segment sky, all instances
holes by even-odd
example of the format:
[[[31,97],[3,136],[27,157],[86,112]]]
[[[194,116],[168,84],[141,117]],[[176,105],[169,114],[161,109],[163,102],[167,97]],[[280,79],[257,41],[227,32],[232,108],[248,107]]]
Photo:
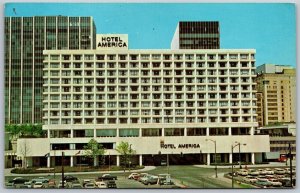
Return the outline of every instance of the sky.
[[[69,4],[65,3],[9,3],[5,5],[5,16],[48,16],[52,15],[75,16],[93,16],[97,29],[97,33],[107,33],[128,34],[129,44],[129,49],[169,49],[174,32],[179,21],[219,21],[220,29],[221,49],[256,49],[256,66],[267,63],[296,66],[296,31],[295,8],[293,4],[289,4],[255,3],[251,4],[245,3],[241,4],[231,3],[216,4],[194,3],[185,4],[183,3],[155,3],[151,4],[147,3],[106,3],[88,3],[84,4],[80,3]]]

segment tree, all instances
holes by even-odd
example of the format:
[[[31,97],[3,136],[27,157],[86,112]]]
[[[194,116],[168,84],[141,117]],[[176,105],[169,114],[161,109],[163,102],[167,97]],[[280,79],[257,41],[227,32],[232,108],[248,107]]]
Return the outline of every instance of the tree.
[[[23,162],[22,166],[26,169],[27,169],[27,156],[31,151],[29,145],[27,143],[27,139],[24,139],[22,143],[21,145],[20,143],[19,149],[20,147],[20,152],[23,158],[23,160],[22,158]]]
[[[105,154],[105,150],[102,145],[98,143],[95,139],[91,139],[85,147],[84,145],[84,150],[85,150],[84,152],[86,157],[93,158],[94,160],[94,166],[98,166],[98,159],[97,159],[100,155],[102,160],[104,156],[103,155]]]
[[[129,142],[123,142],[123,141],[116,147],[116,151],[121,154],[121,162],[124,168],[124,172],[126,167],[131,161],[130,159],[132,155],[133,155],[137,152],[131,148],[131,144],[127,143]]]

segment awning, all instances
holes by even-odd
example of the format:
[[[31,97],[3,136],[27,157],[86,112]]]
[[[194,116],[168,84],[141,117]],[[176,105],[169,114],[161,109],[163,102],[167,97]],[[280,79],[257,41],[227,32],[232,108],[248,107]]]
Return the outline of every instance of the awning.
[[[280,152],[266,152],[265,155],[266,155],[266,159],[276,159],[280,158]]]

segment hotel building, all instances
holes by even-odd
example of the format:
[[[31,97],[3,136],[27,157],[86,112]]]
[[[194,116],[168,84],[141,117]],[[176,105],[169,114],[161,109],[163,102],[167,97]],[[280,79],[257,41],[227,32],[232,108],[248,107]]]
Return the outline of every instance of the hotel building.
[[[78,17],[56,16],[36,16],[34,17],[5,17],[5,93],[5,124],[13,124],[42,123],[43,93],[42,94],[43,80],[43,50],[61,50],[96,49],[95,43],[96,31],[95,25],[92,17]]]
[[[110,159],[110,164],[120,165],[120,156],[115,149],[121,141],[129,142],[137,153],[132,158],[132,163],[142,165],[157,165],[169,155],[171,164],[212,164],[216,158],[218,163],[230,163],[239,161],[238,147],[231,154],[231,145],[239,142],[247,145],[241,147],[241,161],[254,163],[262,161],[262,153],[270,151],[269,135],[253,135],[257,126],[255,68],[255,50],[230,49],[222,49],[140,50],[116,49],[111,47],[106,49],[100,48],[93,50],[44,50],[43,89],[43,129],[48,132],[47,138],[39,139],[18,139],[18,151],[25,142],[32,150],[28,155],[29,166],[44,165],[51,166],[60,164],[61,152],[65,153],[66,163],[71,166],[86,163],[83,148],[92,138],[101,143],[106,150],[106,154]],[[117,42],[108,45],[120,45],[120,38],[111,38]],[[217,157],[214,157],[215,150],[213,141],[215,141]],[[50,152],[50,157],[43,156]]]
[[[265,64],[258,67],[256,71],[257,75],[258,114],[258,118],[259,126],[263,126],[270,125],[277,123],[285,123],[296,122],[296,71],[294,67],[288,66],[269,64]]]

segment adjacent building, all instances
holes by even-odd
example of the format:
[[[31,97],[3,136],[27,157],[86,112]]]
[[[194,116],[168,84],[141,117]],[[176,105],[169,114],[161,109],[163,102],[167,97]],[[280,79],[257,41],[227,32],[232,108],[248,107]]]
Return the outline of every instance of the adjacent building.
[[[56,16],[36,16],[34,17],[5,17],[5,116],[5,123],[15,124],[38,123],[42,123],[43,89],[43,58],[43,50],[76,50],[95,49],[96,30],[94,22],[92,17],[78,17]]]
[[[277,123],[285,123],[296,122],[296,70],[290,66],[275,65],[269,64],[268,64],[257,67],[257,84],[258,112],[258,121],[260,126],[271,125]]]
[[[220,49],[220,37],[219,22],[217,21],[180,21],[177,26],[176,30],[171,43],[171,49]]]

